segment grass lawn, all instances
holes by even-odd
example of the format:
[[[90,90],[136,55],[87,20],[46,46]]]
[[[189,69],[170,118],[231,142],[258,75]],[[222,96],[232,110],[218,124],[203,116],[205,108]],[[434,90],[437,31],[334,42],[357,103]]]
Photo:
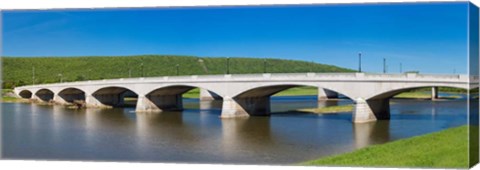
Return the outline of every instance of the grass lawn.
[[[2,93],[1,103],[2,102],[21,102],[22,100],[18,98],[4,95],[7,93],[13,93],[13,90],[11,89],[2,89],[1,93]]]
[[[317,95],[317,88],[311,87],[294,87],[296,88],[291,88],[278,93],[273,96],[293,96],[312,95]],[[186,98],[199,98],[200,90],[199,88],[195,88],[183,94],[183,97]]]
[[[405,93],[401,93],[393,97],[396,98],[412,98],[425,99],[429,99],[431,98],[431,94],[430,93],[422,92],[403,92]]]
[[[334,113],[345,112],[349,112],[353,111],[353,104],[351,104],[347,105],[333,106],[318,108],[311,108],[303,109],[299,109],[297,110],[303,112],[316,113],[320,114],[329,113]]]
[[[318,93],[318,88],[312,87],[295,87],[279,92],[272,96],[298,96],[313,95],[317,95]]]
[[[319,165],[342,166],[364,166],[387,167],[422,167],[445,168],[468,168],[468,140],[467,136],[468,132],[468,126],[456,127],[433,133],[395,141],[383,144],[370,146],[348,153],[319,159],[301,163],[301,165]]]
[[[187,98],[199,98],[200,93],[200,89],[199,88],[195,88],[191,90],[185,93],[184,93],[182,97]]]
[[[396,98],[407,98],[424,99],[430,99],[431,97],[431,92],[415,91],[411,91],[413,92],[407,92],[401,93],[393,97]],[[458,95],[451,95],[447,97],[441,97],[439,98],[452,99],[459,98],[462,96]]]
[[[4,102],[18,102],[19,100],[19,98],[14,97],[2,96],[2,97],[1,101]]]

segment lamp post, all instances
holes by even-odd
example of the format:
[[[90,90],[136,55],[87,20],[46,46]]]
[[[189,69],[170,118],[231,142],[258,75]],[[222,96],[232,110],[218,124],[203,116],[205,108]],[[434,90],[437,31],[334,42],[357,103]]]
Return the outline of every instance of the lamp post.
[[[400,73],[402,73],[403,72],[402,67],[402,63],[400,63]]]
[[[359,63],[359,67],[358,72],[362,72],[361,69],[361,58],[362,54],[360,51],[358,54],[359,61],[358,59]]]
[[[264,73],[267,73],[267,60],[265,57],[264,62]]]
[[[91,69],[88,69],[87,78],[87,80],[90,80],[91,78],[91,73],[90,75]]]
[[[35,68],[36,67],[32,66],[32,83],[34,86],[35,82]]]
[[[176,74],[178,77],[179,73],[179,64],[176,64]]]
[[[141,77],[144,77],[144,67],[143,58],[140,66],[141,66]]]
[[[387,59],[383,58],[383,72],[385,75],[386,71],[386,60]]]
[[[229,63],[230,57],[227,57],[227,64],[226,62],[227,69],[226,74],[230,74],[229,67]]]
[[[58,74],[58,75],[60,78],[60,83],[63,83],[63,74]]]

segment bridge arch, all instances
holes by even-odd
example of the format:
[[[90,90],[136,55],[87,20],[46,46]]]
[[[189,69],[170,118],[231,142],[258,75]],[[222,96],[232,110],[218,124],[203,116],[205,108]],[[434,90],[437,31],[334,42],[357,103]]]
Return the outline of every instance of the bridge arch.
[[[439,87],[446,87],[460,89],[468,90],[469,89],[464,86],[445,85],[421,85],[417,86],[414,86],[398,88],[392,90],[386,91],[382,91],[375,94],[368,98],[366,99],[369,100],[377,100],[388,99],[394,97],[394,96],[404,92],[407,92],[416,89],[434,87],[438,88]]]
[[[273,95],[284,90],[285,90],[296,87],[315,87],[323,89],[337,93],[342,95],[350,99],[355,99],[355,96],[347,92],[349,91],[344,91],[344,89],[336,87],[335,84],[328,83],[324,82],[314,83],[316,82],[275,82],[273,83],[263,83],[260,85],[248,86],[244,88],[238,88],[241,89],[237,91],[230,95],[233,98],[241,96],[250,95],[256,92],[254,91],[259,92],[264,95]],[[268,94],[271,93],[273,94]]]
[[[80,101],[85,101],[86,97],[86,94],[84,90],[78,88],[72,87],[69,87],[62,89],[58,92],[57,96],[61,98],[62,102],[71,103],[72,103],[77,100]]]
[[[51,102],[49,101],[53,100],[54,96],[54,92],[53,91],[49,89],[43,88],[44,89],[40,89],[34,93],[36,94],[35,95],[36,99],[37,99],[43,102]]]
[[[139,101],[138,99],[136,111],[139,112],[146,112],[172,110],[183,110],[183,99],[182,95],[187,92],[195,88],[199,88],[201,90],[205,90],[212,92],[206,88],[192,85],[184,84],[166,84],[168,85],[156,86],[152,87],[146,92],[144,96],[139,96]]]
[[[396,95],[405,92],[415,89],[433,87],[435,87],[432,93],[433,97],[431,98],[436,98],[437,92],[437,87],[448,87],[462,89],[467,89],[465,85],[459,85],[425,84],[415,84],[406,86],[401,84],[396,87],[392,87],[389,89],[378,89],[376,93],[373,94],[366,98],[360,98],[356,100],[356,104],[354,110],[354,115],[353,122],[366,122],[370,121],[386,119],[390,119],[390,104],[389,100]]]
[[[333,92],[338,93],[338,92],[330,88],[326,88],[317,84],[313,83],[276,83],[274,84],[264,84],[260,86],[252,87],[238,92],[231,98],[224,100],[222,115],[227,117],[230,116],[235,117],[239,115],[245,115],[243,116],[254,115],[258,115],[262,116],[270,115],[270,97],[275,94],[288,89],[296,87],[313,87],[318,88],[321,90],[328,90]]]
[[[33,98],[32,97],[33,93],[29,90],[21,90],[18,95],[22,98],[27,99]]]
[[[97,89],[90,95],[92,96],[87,96],[87,106],[94,107],[121,107],[125,106],[125,102],[124,98],[127,97],[138,97],[138,94],[134,91],[127,87],[119,86],[104,86],[102,87]]]

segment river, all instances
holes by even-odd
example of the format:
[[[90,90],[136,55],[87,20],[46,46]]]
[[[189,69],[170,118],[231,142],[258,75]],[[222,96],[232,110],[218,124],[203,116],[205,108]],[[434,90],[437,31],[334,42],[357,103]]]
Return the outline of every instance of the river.
[[[111,161],[163,162],[243,164],[293,164],[326,156],[352,151],[369,145],[385,143],[391,141],[429,133],[466,124],[467,120],[467,101],[463,99],[434,101],[426,100],[411,100],[391,99],[391,120],[385,120],[363,124],[352,124],[352,112],[324,115],[306,114],[287,110],[328,105],[337,105],[352,104],[350,100],[343,99],[337,101],[317,102],[315,96],[299,96],[295,97],[271,97],[271,108],[274,113],[269,117],[251,117],[244,119],[220,119],[220,102],[200,102],[195,99],[184,99],[185,110],[178,112],[148,113],[134,113],[134,108],[96,109],[87,109],[73,110],[58,106],[46,106],[24,103],[2,103],[2,145],[3,159],[73,160]]]

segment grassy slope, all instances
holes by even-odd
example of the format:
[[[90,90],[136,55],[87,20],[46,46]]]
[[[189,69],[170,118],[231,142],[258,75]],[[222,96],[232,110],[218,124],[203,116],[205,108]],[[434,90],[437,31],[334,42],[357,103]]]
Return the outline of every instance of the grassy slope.
[[[328,157],[303,163],[303,165],[322,165],[345,166],[364,166],[399,167],[426,167],[449,168],[466,168],[468,163],[468,152],[467,125],[429,134],[391,142],[384,144],[371,146],[352,152],[335,156]]]
[[[303,112],[318,113],[334,113],[345,112],[349,112],[353,111],[353,104],[351,104],[347,105],[331,106],[319,108],[311,108],[303,109],[299,109],[297,110]]]
[[[294,96],[311,95],[317,95],[318,91],[318,88],[312,87],[294,87],[280,92],[275,94],[274,96]]]
[[[13,90],[9,89],[2,89],[1,93],[2,95],[1,94],[2,98],[0,100],[2,102],[23,102],[26,101],[15,97],[12,97],[5,94],[11,93],[9,94],[13,93]]]
[[[17,85],[32,83],[32,67],[35,67],[36,84],[45,83],[58,82],[60,78],[58,74],[63,74],[63,81],[70,81],[92,79],[90,80],[128,77],[131,69],[131,77],[141,77],[142,71],[141,63],[143,63],[144,77],[176,75],[176,65],[179,64],[179,75],[195,75],[218,74],[225,74],[227,58],[202,58],[187,56],[175,56],[143,55],[145,56],[111,57],[50,57],[32,58],[10,57],[2,57],[3,66],[2,74],[6,87],[14,83]],[[310,71],[319,72],[353,72],[351,70],[330,65],[318,64],[313,64],[308,62],[295,60],[268,59],[267,73],[283,73],[306,72]],[[264,69],[263,59],[255,58],[230,58],[230,73],[235,74],[258,73],[263,73]]]
[[[429,92],[416,91],[412,91],[410,92],[406,92],[399,94],[393,97],[396,98],[408,98],[425,99],[429,99],[431,98],[431,94],[429,90]],[[462,92],[450,92],[448,93],[453,93],[457,94],[457,95],[453,95],[446,97],[441,97],[443,98],[452,99],[456,98],[460,98],[461,97],[459,94]]]

